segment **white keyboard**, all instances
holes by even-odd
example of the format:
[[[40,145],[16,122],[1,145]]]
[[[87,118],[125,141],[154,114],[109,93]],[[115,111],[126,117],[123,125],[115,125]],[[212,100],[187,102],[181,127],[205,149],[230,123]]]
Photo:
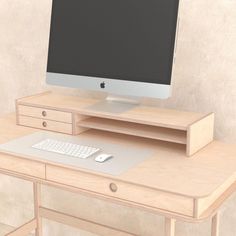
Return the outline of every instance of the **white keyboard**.
[[[87,146],[80,145],[72,143],[60,141],[52,139],[46,139],[32,146],[32,148],[34,148],[40,150],[56,153],[65,155],[73,157],[85,159],[100,151],[100,149],[98,148]]]

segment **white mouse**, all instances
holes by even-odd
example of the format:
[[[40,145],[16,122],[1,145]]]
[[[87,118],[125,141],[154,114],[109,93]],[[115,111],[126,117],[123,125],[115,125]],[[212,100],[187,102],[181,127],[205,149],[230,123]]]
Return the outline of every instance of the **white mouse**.
[[[108,154],[102,154],[98,155],[95,159],[96,162],[102,163],[110,159],[111,157],[112,159],[112,155]]]

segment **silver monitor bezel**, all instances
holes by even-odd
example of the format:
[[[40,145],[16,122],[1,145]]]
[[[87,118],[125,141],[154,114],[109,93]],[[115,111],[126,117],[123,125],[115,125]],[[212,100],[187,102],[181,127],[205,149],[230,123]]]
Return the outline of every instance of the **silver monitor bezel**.
[[[130,81],[116,79],[95,77],[87,76],[66,74],[50,72],[47,72],[46,77],[46,83],[50,85],[72,88],[84,89],[96,91],[100,91],[117,95],[126,96],[154,98],[163,99],[167,99],[171,97],[172,91],[172,84],[173,74],[176,56],[180,20],[179,16],[180,14],[180,10],[181,0],[179,0],[178,8],[178,12],[175,36],[174,53],[173,53],[171,73],[171,79],[170,84],[166,85],[167,84],[162,84],[142,82]],[[103,89],[101,86],[104,82],[105,86]]]
[[[95,77],[76,75],[65,74],[57,73],[47,72],[46,81],[47,84],[58,86],[74,88],[85,89],[110,93],[118,95],[130,96],[141,97],[150,97],[164,99],[170,97],[171,93],[171,85],[156,84],[143,82],[128,81],[113,79]],[[101,85],[105,85],[104,87]]]

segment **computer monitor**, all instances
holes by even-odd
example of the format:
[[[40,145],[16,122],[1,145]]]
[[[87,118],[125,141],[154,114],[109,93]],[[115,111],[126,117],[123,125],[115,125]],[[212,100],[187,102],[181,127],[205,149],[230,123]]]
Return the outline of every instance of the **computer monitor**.
[[[178,13],[179,0],[54,0],[52,7],[51,24],[48,59],[47,74],[47,83],[52,85],[93,90],[104,91],[112,94],[142,97],[167,98],[171,95],[171,82]]]

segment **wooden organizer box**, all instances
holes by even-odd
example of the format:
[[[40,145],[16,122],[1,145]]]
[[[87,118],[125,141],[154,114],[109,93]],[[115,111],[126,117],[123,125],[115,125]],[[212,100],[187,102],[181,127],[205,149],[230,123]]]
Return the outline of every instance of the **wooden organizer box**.
[[[186,146],[186,155],[191,156],[211,142],[213,141],[214,127],[214,113],[204,114],[164,109],[148,106],[138,106],[126,112],[117,114],[92,110],[91,107],[95,104],[100,102],[100,100],[84,98],[77,96],[71,96],[48,92],[16,100],[16,104],[17,124],[25,126],[69,134],[76,135],[89,129],[93,129],[134,136],[180,144]]]

